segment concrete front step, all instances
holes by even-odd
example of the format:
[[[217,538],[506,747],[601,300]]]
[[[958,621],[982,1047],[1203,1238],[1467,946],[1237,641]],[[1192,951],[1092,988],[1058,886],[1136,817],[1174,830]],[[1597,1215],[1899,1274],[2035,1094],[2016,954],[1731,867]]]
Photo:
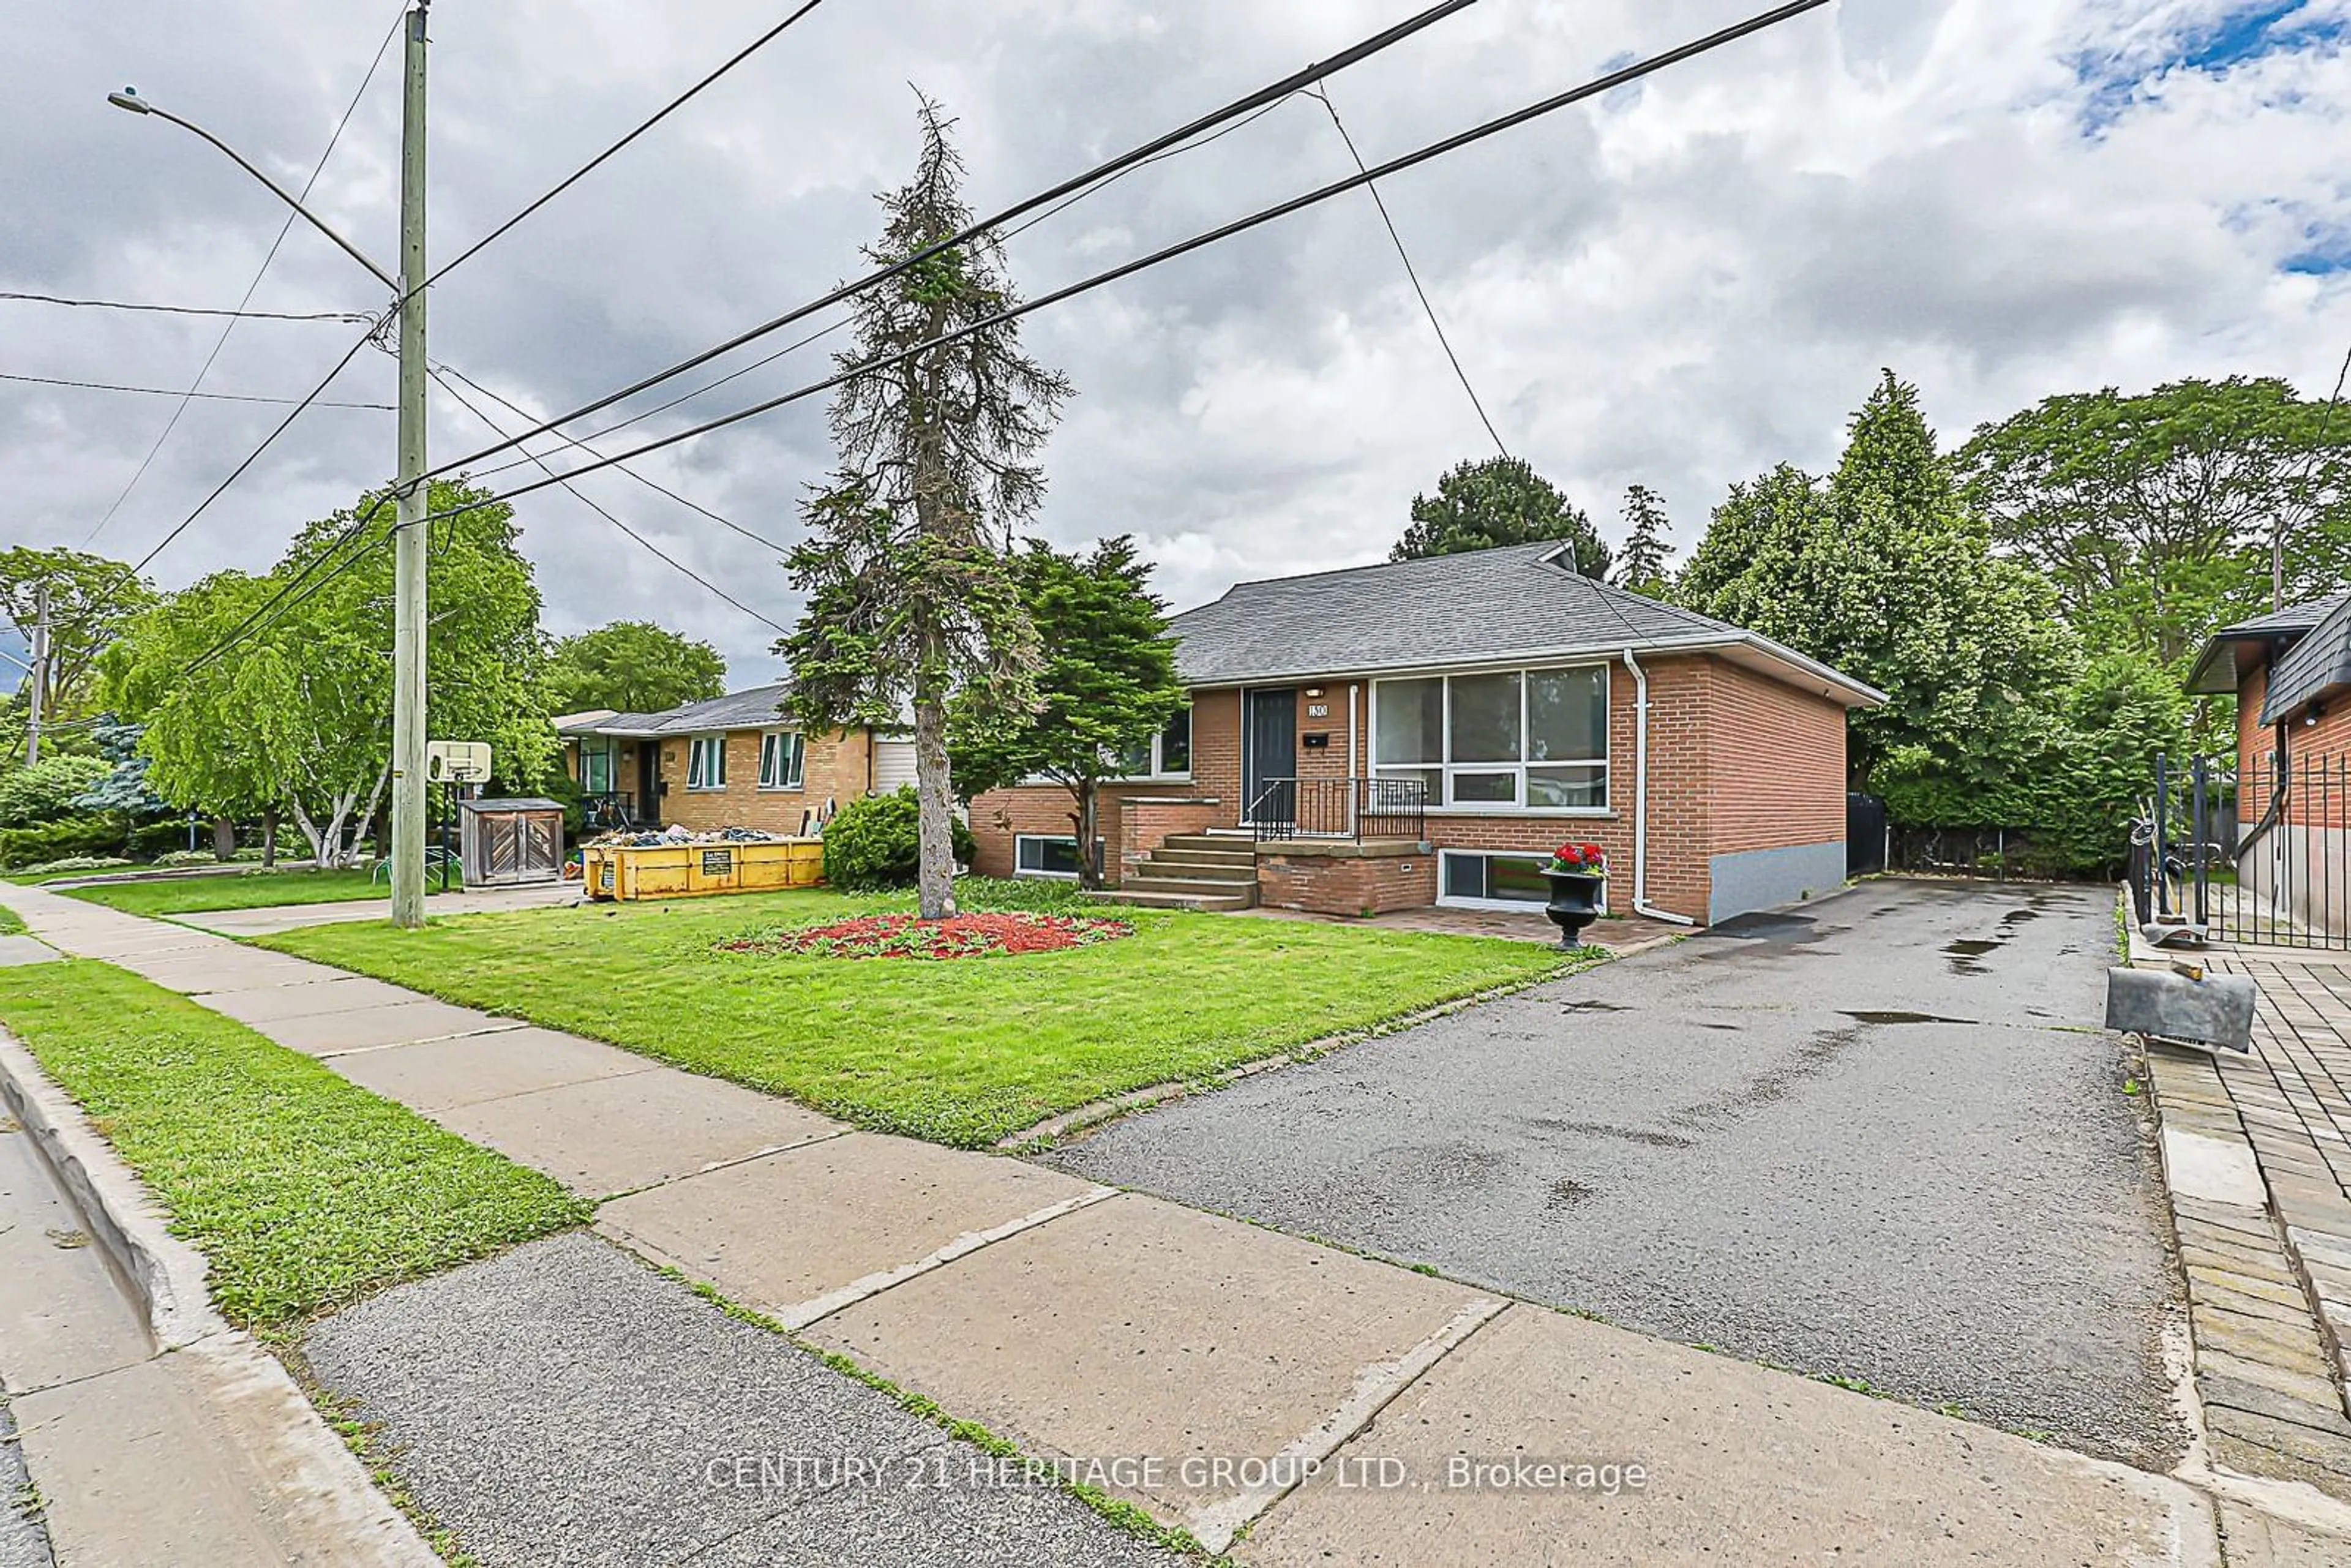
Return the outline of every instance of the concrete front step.
[[[1221,912],[1234,912],[1252,908],[1256,903],[1256,887],[1232,885],[1228,891],[1218,893],[1173,893],[1139,890],[1137,883],[1130,883],[1117,889],[1096,893],[1092,896],[1102,901],[1141,907]]]
[[[1170,854],[1163,851],[1151,855],[1141,869],[1150,875],[1164,875],[1186,879],[1250,883],[1256,881],[1256,868],[1253,856],[1225,860],[1181,853]]]
[[[1200,834],[1171,834],[1162,841],[1162,850],[1189,854],[1207,854],[1222,857],[1231,856],[1248,860],[1254,860],[1254,842],[1244,835]]]
[[[1247,894],[1254,898],[1255,882],[1242,883],[1227,880],[1200,879],[1172,875],[1154,874],[1126,877],[1120,885],[1122,891],[1189,897],[1226,897]]]

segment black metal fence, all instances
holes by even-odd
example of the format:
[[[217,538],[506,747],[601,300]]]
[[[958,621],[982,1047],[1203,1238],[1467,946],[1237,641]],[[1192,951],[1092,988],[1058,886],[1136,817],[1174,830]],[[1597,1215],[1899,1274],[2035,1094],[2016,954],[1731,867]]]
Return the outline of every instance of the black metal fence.
[[[1898,873],[1972,877],[2007,881],[2064,881],[2069,873],[2065,855],[2030,830],[2001,827],[1980,828],[1919,827],[1894,824],[1885,831],[1882,870]],[[1855,851],[1849,840],[1849,860]]]
[[[1268,779],[1250,806],[1249,819],[1259,841],[1308,838],[1419,841],[1425,838],[1427,789],[1424,780],[1389,778],[1332,778]]]
[[[1886,805],[1883,798],[1854,791],[1847,796],[1847,876],[1857,876],[1886,871],[1890,847],[1890,833]]]
[[[2255,758],[2241,768],[2231,759],[2159,760],[2148,814],[2134,826],[2130,880],[2140,923],[2192,925],[2215,941],[2299,947],[2351,949],[2351,754]]]

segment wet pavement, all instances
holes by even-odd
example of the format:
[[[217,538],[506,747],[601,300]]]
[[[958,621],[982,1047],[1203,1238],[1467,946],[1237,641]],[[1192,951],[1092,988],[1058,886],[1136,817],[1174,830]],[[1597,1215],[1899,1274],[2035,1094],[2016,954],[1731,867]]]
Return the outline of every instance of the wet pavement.
[[[1788,913],[1747,917],[1684,943],[1123,1121],[1046,1157],[1062,1169],[1441,1270],[1451,1276],[1741,1356],[1827,1376],[2134,1463],[2168,1468],[2184,1446],[2158,1345],[2176,1293],[2164,1251],[2161,1191],[2120,1041],[2097,1029],[2115,939],[2113,895],[2105,890],[1881,881]]]

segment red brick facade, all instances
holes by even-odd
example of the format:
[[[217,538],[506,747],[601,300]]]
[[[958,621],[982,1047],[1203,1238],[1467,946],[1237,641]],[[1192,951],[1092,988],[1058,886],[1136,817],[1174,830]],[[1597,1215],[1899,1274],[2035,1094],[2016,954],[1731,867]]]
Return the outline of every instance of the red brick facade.
[[[1647,902],[1701,922],[1709,916],[1712,856],[1844,841],[1845,799],[1845,711],[1838,702],[1708,654],[1656,655],[1643,662],[1649,686]],[[1425,829],[1429,848],[1545,853],[1564,841],[1600,842],[1610,856],[1612,899],[1628,904],[1632,894],[1638,723],[1635,680],[1620,659],[1609,664],[1609,760],[1605,810],[1576,812],[1484,812],[1432,807]],[[1377,862],[1341,856],[1269,856],[1260,862],[1260,897],[1269,904],[1347,914],[1433,903],[1438,891],[1436,854]],[[1298,777],[1343,779],[1370,775],[1372,682],[1361,679],[1297,683],[1300,734],[1327,733],[1328,747],[1298,749]],[[1217,802],[1211,826],[1237,827],[1244,811],[1242,693],[1229,688],[1194,693],[1192,790]],[[1067,791],[1028,786],[981,796],[971,812],[982,872],[1010,874],[1013,833],[1071,833]],[[1102,812],[1108,877],[1176,830],[1138,823],[1131,831],[1108,802]],[[1169,783],[1121,786],[1123,794],[1169,795]]]

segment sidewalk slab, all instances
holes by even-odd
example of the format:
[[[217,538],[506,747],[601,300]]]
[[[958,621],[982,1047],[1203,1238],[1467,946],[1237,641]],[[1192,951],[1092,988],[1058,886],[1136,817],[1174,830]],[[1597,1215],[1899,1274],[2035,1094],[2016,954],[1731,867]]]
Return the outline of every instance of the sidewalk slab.
[[[57,949],[37,938],[21,935],[0,936],[0,967],[13,967],[56,961],[61,956]]]
[[[1141,1544],[1056,1488],[990,1489],[982,1495],[942,1496],[935,1481],[960,1482],[987,1457],[769,1332],[734,1320],[594,1237],[573,1232],[384,1292],[310,1327],[303,1349],[318,1377],[382,1428],[392,1467],[411,1492],[482,1562],[514,1568],[675,1563],[771,1568],[778,1564],[911,1563],[1034,1568],[1174,1568],[1179,1560]],[[854,1480],[841,1474],[846,1458],[868,1466]]]
[[[417,999],[416,994],[375,979],[321,970],[316,978],[295,984],[275,984],[245,990],[214,991],[204,996],[204,1005],[235,1020],[256,1027],[286,1019],[400,1004]]]
[[[300,984],[319,978],[322,967],[298,959],[224,943],[219,948],[193,952],[173,951],[114,959],[120,967],[167,988],[192,995]]]
[[[1245,1474],[1217,1472],[1216,1460],[1269,1459],[1321,1432],[1333,1444],[1353,1428],[1330,1431],[1335,1415],[1388,1383],[1420,1348],[1500,1302],[1487,1293],[1154,1198],[1126,1194],[994,1245],[819,1323],[809,1337],[1034,1451],[1079,1458],[1157,1458],[1165,1469],[1118,1493],[1217,1547],[1244,1521],[1253,1489]]]
[[[634,1249],[713,1284],[730,1298],[788,1322],[801,1321],[803,1305],[879,1274],[912,1265],[966,1239],[1097,1194],[1094,1185],[1019,1162],[874,1134],[854,1133],[695,1176],[602,1205],[595,1227]]]
[[[642,1058],[628,1058],[640,1070],[627,1076],[598,1078],[433,1113],[436,1121],[460,1135],[555,1176],[576,1193],[593,1197],[630,1192],[847,1132],[847,1127],[799,1106],[723,1082],[659,1067]],[[337,1064],[355,1068],[368,1058],[354,1056]],[[502,1033],[481,1038],[488,1042],[510,1039]]]
[[[2351,1537],[2324,1533],[2223,1499],[2219,1507],[2223,1539],[2229,1568],[2336,1568],[2351,1560]]]
[[[281,1045],[313,1055],[321,1056],[519,1028],[520,1021],[423,998],[346,1013],[326,1013],[269,1021],[256,1026],[257,1030]]]
[[[1844,1561],[1915,1565],[2170,1564],[2218,1568],[2210,1504],[2185,1484],[1778,1372],[1522,1304],[1514,1304],[1403,1395],[1323,1472],[1274,1508],[1233,1555],[1248,1565],[1560,1563],[1714,1562],[1754,1565]],[[1614,1494],[1509,1482],[1472,1489],[1449,1467],[1459,1458],[1509,1464],[1515,1458],[1643,1467],[1647,1485]]]
[[[554,1031],[529,1026],[359,1051],[332,1061],[331,1066],[350,1081],[434,1118],[450,1109],[582,1082],[646,1074],[656,1067],[646,1058]],[[335,1014],[282,1022],[290,1024],[344,1019],[351,1015]],[[384,1009],[365,1015],[370,1019],[397,1009]]]

